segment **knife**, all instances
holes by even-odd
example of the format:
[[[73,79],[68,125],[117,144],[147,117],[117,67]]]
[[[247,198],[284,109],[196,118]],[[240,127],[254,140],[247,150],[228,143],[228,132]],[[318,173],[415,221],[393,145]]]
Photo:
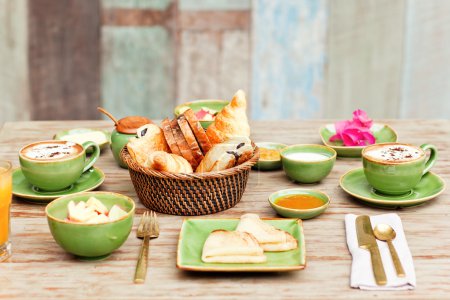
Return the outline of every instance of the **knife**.
[[[359,247],[369,251],[371,256],[371,260],[374,277],[377,285],[386,285],[387,281],[386,276],[380,254],[378,246],[373,231],[371,223],[369,216],[365,215],[362,215],[357,217],[355,222],[356,226],[357,236]]]

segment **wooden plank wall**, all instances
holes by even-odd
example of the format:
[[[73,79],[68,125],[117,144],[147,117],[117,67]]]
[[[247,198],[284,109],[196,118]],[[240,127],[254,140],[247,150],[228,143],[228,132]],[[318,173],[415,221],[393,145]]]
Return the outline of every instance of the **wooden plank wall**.
[[[24,120],[30,119],[29,100],[27,52],[27,6],[26,0],[19,0],[15,1],[5,0],[0,0],[0,128],[3,121]]]
[[[31,118],[35,120],[78,119],[92,119],[97,117],[96,107],[100,104],[99,92],[100,82],[99,69],[100,9],[97,1],[87,0],[33,0],[28,2],[28,57],[30,92],[32,101],[31,112]]]
[[[399,117],[406,118],[437,118],[450,119],[450,1],[406,1],[407,13],[405,24],[405,48],[403,68],[402,97],[400,105]]]
[[[171,116],[174,105],[193,99],[216,98],[230,98],[235,90],[242,88],[248,90],[249,82],[249,27],[250,23],[249,2],[244,0],[236,1],[119,1],[103,0],[102,35],[102,97],[104,106],[117,116],[130,115],[142,111],[152,118]]]
[[[301,119],[318,117],[322,115],[324,100],[323,94],[324,82],[325,49],[327,21],[326,15],[327,11],[326,1],[318,0],[289,0],[283,1],[261,0],[254,0],[252,11],[252,81],[251,86],[252,98],[252,117],[256,119]]]
[[[365,108],[374,118],[447,118],[450,114],[450,17],[450,1],[392,0],[282,0],[104,0],[0,0],[0,121],[36,119],[92,119],[101,117],[94,107],[101,104],[118,117],[135,114],[144,114],[154,119],[171,115],[174,105],[193,99],[210,98],[229,99],[238,88],[246,90],[249,96],[251,118],[257,119],[347,118],[355,108]]]
[[[328,118],[338,118],[349,117],[355,108],[362,108],[367,110],[370,116],[378,118],[398,118],[401,95],[402,78],[403,40],[405,5],[404,0],[368,0],[364,1],[356,0],[346,0],[345,4],[341,1],[329,1],[329,8],[328,45],[327,50],[328,62],[326,70],[326,91],[324,116]]]

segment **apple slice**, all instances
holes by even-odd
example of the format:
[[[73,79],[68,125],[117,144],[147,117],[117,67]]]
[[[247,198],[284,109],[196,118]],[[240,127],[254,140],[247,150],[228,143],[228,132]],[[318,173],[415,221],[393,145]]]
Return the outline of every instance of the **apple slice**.
[[[92,207],[87,207],[85,201],[81,201],[75,205],[73,202],[73,204],[69,203],[69,217],[70,221],[77,222],[85,222],[89,219],[98,215]]]
[[[105,216],[108,212],[108,210],[103,203],[96,198],[94,197],[90,197],[86,203],[86,205],[91,207],[99,214],[105,214]]]
[[[86,224],[93,224],[106,223],[110,221],[108,217],[104,214],[100,214],[95,216],[85,221]]]
[[[127,214],[126,212],[117,205],[113,205],[113,206],[110,210],[108,216],[110,221],[115,221],[120,219],[126,216]]]

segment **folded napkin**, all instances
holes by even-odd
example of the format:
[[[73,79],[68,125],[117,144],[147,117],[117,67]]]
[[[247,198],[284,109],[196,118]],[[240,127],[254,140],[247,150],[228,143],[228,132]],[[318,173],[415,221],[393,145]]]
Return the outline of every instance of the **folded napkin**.
[[[402,223],[400,217],[394,213],[389,213],[370,217],[373,229],[377,224],[384,223],[392,226],[396,232],[396,237],[393,241],[394,246],[402,263],[406,276],[404,277],[397,277],[395,269],[387,243],[377,240],[378,245],[387,279],[387,284],[383,286],[378,286],[375,281],[372,268],[370,252],[359,247],[357,237],[355,222],[357,215],[349,214],[345,215],[345,221],[347,244],[352,257],[351,278],[350,283],[351,287],[367,290],[403,290],[414,289],[416,285],[416,280],[412,256],[407,243],[403,229]]]

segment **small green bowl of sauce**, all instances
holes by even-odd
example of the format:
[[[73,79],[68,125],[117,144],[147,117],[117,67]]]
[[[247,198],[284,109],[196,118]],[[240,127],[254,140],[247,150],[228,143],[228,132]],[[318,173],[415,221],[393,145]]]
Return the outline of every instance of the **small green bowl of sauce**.
[[[308,219],[313,218],[323,213],[328,207],[330,203],[330,199],[328,195],[318,190],[308,189],[295,188],[291,189],[286,189],[275,192],[269,196],[269,203],[274,210],[280,215],[284,217],[293,218]]]

